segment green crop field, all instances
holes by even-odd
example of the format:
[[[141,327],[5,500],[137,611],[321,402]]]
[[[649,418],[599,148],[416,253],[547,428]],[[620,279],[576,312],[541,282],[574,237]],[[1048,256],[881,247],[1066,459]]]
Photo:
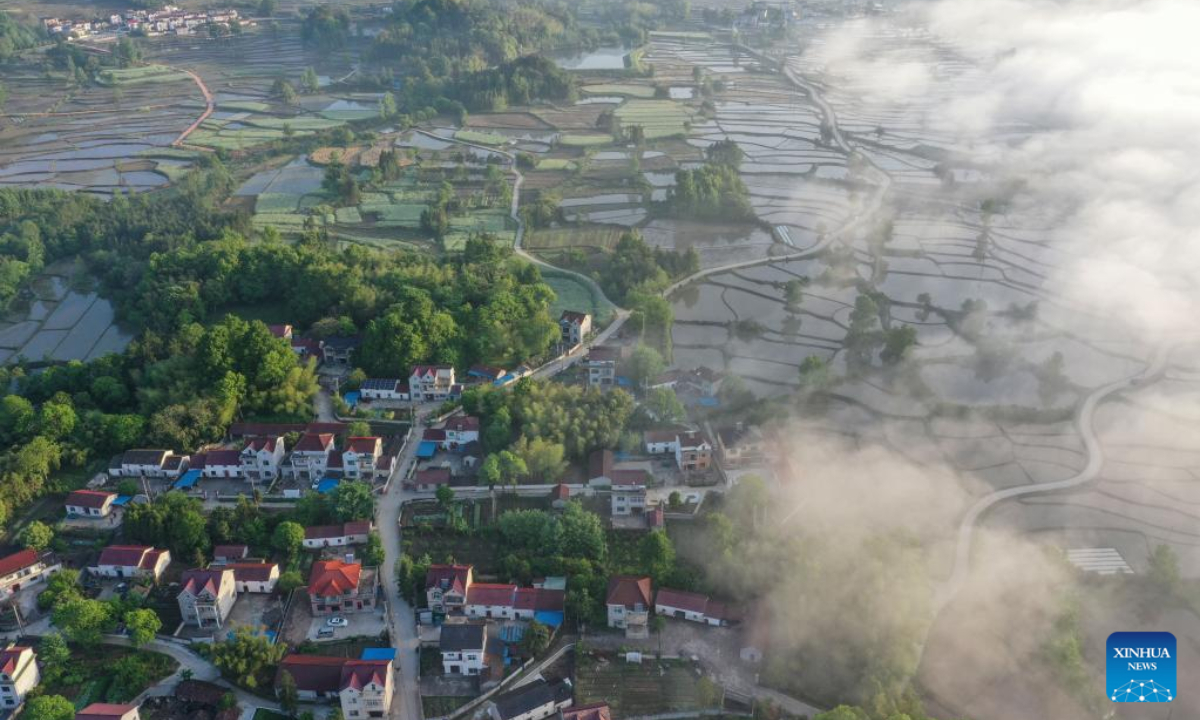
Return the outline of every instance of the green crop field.
[[[535,230],[528,233],[523,244],[530,249],[561,249],[577,247],[591,249],[609,249],[614,248],[622,233],[622,228],[608,225],[597,225],[593,226],[569,227]]]
[[[461,130],[455,133],[455,139],[471,143],[493,146],[503,145],[508,142],[508,138],[499,134],[468,130]]]
[[[362,217],[357,207],[345,207],[336,209],[335,214],[337,223],[342,224],[358,224],[362,222]]]
[[[648,99],[653,98],[655,94],[655,88],[648,85],[621,83],[604,83],[584,86],[580,89],[586,94],[602,96],[607,95],[614,95]]]
[[[701,709],[697,698],[697,678],[687,666],[679,662],[666,664],[660,669],[659,663],[647,662],[639,665],[616,660],[604,662],[589,659],[580,663],[576,673],[576,702],[580,704],[607,701],[615,719],[636,715],[652,715],[673,712],[687,712]]]
[[[275,193],[263,193],[258,196],[255,205],[255,213],[260,214],[295,213],[299,205],[301,196],[295,194]]]
[[[559,271],[542,268],[543,280],[556,292],[556,299],[551,308],[551,317],[556,318],[565,310],[591,313],[599,321],[606,321],[616,308],[605,298],[593,290],[590,285],[567,273]]]
[[[157,65],[148,65],[121,69],[104,70],[99,77],[101,82],[112,85],[129,85],[145,83],[155,83],[185,81],[192,79],[187,74],[165,66]]]
[[[636,125],[642,126],[648,139],[652,139],[684,134],[687,128],[685,124],[691,120],[691,114],[686,107],[672,100],[631,100],[618,107],[614,114],[623,128]]]
[[[606,145],[613,142],[612,136],[599,134],[565,134],[559,137],[559,144],[565,147],[594,147]]]
[[[543,159],[538,162],[536,166],[536,170],[541,171],[572,171],[576,169],[577,165],[572,161],[564,159]]]
[[[229,111],[266,112],[270,110],[271,106],[265,102],[247,101],[231,101],[227,102],[222,102],[218,104],[219,109]]]
[[[240,121],[246,125],[273,130],[282,130],[286,127],[290,127],[294,131],[312,131],[329,129],[343,125],[343,121],[312,117],[279,118],[275,117],[257,117],[253,116]]]

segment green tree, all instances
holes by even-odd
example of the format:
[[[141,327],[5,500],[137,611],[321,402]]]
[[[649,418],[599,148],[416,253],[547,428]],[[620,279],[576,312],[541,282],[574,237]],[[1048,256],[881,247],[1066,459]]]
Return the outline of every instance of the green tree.
[[[71,653],[65,640],[60,634],[51,633],[43,636],[37,646],[37,658],[42,669],[42,679],[47,684],[56,684],[66,671],[71,657]]]
[[[304,527],[295,522],[285,521],[277,525],[272,535],[272,547],[285,555],[289,560],[295,558],[303,544],[305,533]]]
[[[280,706],[288,715],[294,716],[298,708],[299,698],[296,683],[290,672],[284,671],[280,676],[277,690]]]
[[[445,510],[449,510],[453,503],[455,498],[455,493],[452,487],[445,485],[439,485],[435,492],[435,496],[440,506]]]
[[[498,454],[493,454],[487,456],[480,465],[478,476],[479,485],[493,487],[503,483],[503,475]]]
[[[318,75],[311,66],[305,69],[301,77],[301,86],[307,94],[313,94],[319,91],[320,85]]]
[[[844,705],[840,705],[834,709],[814,716],[814,720],[872,720],[865,711],[859,708]]]
[[[386,561],[386,554],[380,537],[378,533],[373,532],[369,534],[367,542],[362,552],[362,557],[363,561],[367,566],[374,567],[379,567]]]
[[[47,586],[38,597],[38,607],[44,610],[60,604],[83,598],[79,582],[79,571],[69,568],[64,568],[50,577],[47,582]]]
[[[58,604],[52,614],[52,622],[70,641],[81,645],[90,646],[99,643],[103,634],[111,629],[114,622],[111,607],[103,601],[75,598]]]
[[[271,96],[277,98],[286,105],[294,105],[297,100],[297,94],[295,88],[290,82],[283,78],[278,78],[272,86],[270,92]]]
[[[537,621],[532,621],[526,629],[525,634],[521,639],[520,646],[523,652],[528,656],[535,657],[544,652],[548,648],[550,640],[550,631],[547,626]]]
[[[562,529],[562,554],[567,557],[583,558],[596,562],[604,562],[607,548],[603,526],[598,515],[583,509],[578,502],[570,501],[567,505],[561,517]]]
[[[640,345],[633,352],[628,363],[628,372],[631,378],[639,387],[643,387],[651,380],[662,374],[665,369],[665,363],[661,354],[653,348],[645,345]]]
[[[71,702],[61,695],[42,695],[33,698],[27,704],[21,716],[22,720],[75,720],[75,707]]]
[[[34,521],[20,532],[20,541],[23,546],[27,548],[39,551],[45,550],[50,544],[54,537],[54,530],[47,525],[39,521]]]
[[[398,113],[398,109],[395,97],[391,92],[385,92],[382,96],[379,103],[379,114],[381,119],[385,120],[389,120],[395,117]]]
[[[291,570],[281,574],[277,584],[282,594],[288,594],[298,588],[306,585],[304,578],[299,571]]]
[[[802,362],[799,369],[800,383],[801,389],[807,391],[816,391],[821,390],[828,386],[830,373],[828,361],[814,355],[809,355]]]
[[[349,423],[346,430],[346,437],[371,437],[372,433],[370,425],[367,421],[361,420],[356,420]]]
[[[161,620],[154,611],[147,609],[141,609],[128,611],[123,618],[129,634],[131,644],[135,647],[140,647],[152,641],[162,626]]]
[[[208,647],[209,658],[218,669],[236,683],[248,688],[269,687],[271,682],[275,667],[287,652],[286,644],[274,645],[265,635],[256,635],[249,627],[239,627],[232,638],[223,642],[213,644]]]
[[[888,365],[895,365],[902,361],[908,354],[910,348],[918,343],[916,329],[908,324],[898,327],[892,328],[885,332],[884,339],[884,347],[880,355],[882,361]]]
[[[643,402],[643,406],[653,417],[662,422],[678,422],[686,418],[686,412],[674,389],[670,387],[657,387],[648,392]]]
[[[332,493],[334,512],[338,520],[342,522],[370,519],[374,515],[375,499],[369,484],[359,481],[342,481]]]
[[[663,530],[654,530],[643,537],[639,543],[638,551],[642,571],[654,578],[656,584],[661,584],[675,568],[675,550],[669,537]]]
[[[151,671],[141,655],[129,655],[117,659],[111,666],[111,672],[112,680],[105,699],[110,702],[125,702],[134,698],[144,689],[151,684]]]
[[[567,464],[564,459],[565,450],[562,444],[553,442],[545,438],[536,438],[532,440],[522,436],[513,447],[513,451],[524,463],[527,473],[534,478],[543,482],[553,482],[558,480],[566,470]]]

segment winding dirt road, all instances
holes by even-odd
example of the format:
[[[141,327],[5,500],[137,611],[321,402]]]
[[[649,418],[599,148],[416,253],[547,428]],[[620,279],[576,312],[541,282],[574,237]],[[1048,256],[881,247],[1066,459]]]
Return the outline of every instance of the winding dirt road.
[[[172,143],[172,147],[179,147],[183,145],[188,136],[198,128],[204,121],[210,117],[215,110],[215,101],[211,92],[200,76],[193,71],[179,68],[171,68],[187,74],[194,80],[204,96],[206,107],[200,117],[196,120],[177,137]]]

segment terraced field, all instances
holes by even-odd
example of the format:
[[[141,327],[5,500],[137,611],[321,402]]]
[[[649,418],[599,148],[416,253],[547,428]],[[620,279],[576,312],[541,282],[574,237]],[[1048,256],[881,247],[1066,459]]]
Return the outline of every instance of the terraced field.
[[[607,701],[614,718],[699,710],[695,676],[690,669],[679,663],[671,663],[661,668],[657,663],[636,664],[613,660],[581,662],[576,674],[576,702],[580,704]]]

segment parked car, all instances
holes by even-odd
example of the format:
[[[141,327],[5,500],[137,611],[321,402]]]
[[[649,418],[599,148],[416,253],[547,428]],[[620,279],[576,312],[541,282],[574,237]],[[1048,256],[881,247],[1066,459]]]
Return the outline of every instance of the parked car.
[[[320,639],[330,638],[334,637],[334,631],[329,628],[321,628],[317,633],[317,638]]]
[[[346,618],[338,616],[327,618],[326,625],[330,627],[344,627],[348,626],[348,621]]]

